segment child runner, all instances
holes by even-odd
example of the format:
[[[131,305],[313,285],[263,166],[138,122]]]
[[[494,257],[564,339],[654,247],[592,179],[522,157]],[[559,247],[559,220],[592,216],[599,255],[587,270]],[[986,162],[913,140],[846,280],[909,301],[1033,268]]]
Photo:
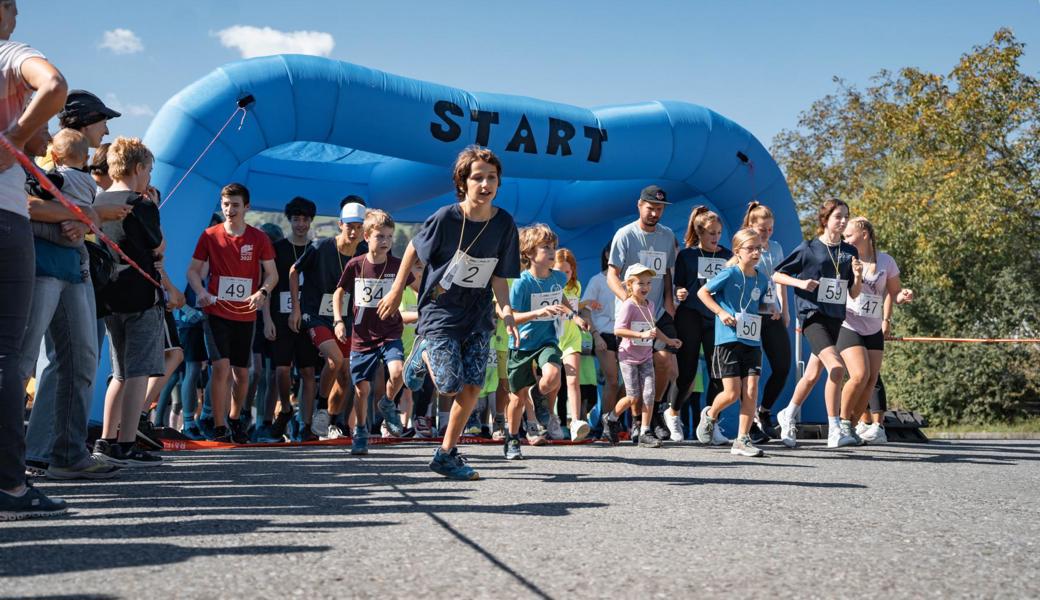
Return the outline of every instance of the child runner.
[[[245,217],[250,205],[250,195],[246,186],[232,182],[221,190],[220,199],[225,222],[206,228],[198,240],[187,275],[188,281],[196,295],[198,307],[204,309],[207,318],[203,323],[207,352],[212,369],[210,389],[217,440],[244,443],[249,440],[240,421],[240,412],[246,396],[255,320],[258,312],[267,301],[278,280],[273,248],[267,234],[245,223]],[[209,285],[202,284],[202,272],[208,262]],[[230,432],[225,428],[225,418],[229,418]],[[230,411],[227,404],[230,390],[232,399]]]
[[[600,409],[602,414],[612,411],[617,401],[619,369],[617,356],[618,342],[614,332],[615,297],[607,283],[608,256],[610,248],[609,244],[603,248],[601,256],[601,272],[592,277],[584,291],[585,306],[589,313],[594,352],[603,376],[604,383],[600,397],[601,404]],[[608,432],[603,431],[601,437],[608,438]],[[592,308],[598,304],[599,308]]]
[[[353,258],[344,269],[333,296],[333,308],[336,338],[342,343],[351,342],[350,371],[355,387],[354,407],[357,421],[352,437],[351,454],[368,454],[367,403],[373,380],[380,362],[385,364],[389,379],[385,395],[378,399],[377,406],[392,436],[399,437],[404,430],[394,400],[402,385],[402,372],[404,355],[402,342],[403,322],[399,310],[382,319],[375,313],[378,304],[393,285],[400,266],[400,259],[389,255],[393,241],[395,224],[389,214],[381,210],[373,209],[367,212],[362,227],[368,250],[366,254]],[[348,338],[348,332],[342,309],[344,305],[351,306],[354,324],[352,337]],[[405,272],[405,285],[410,285],[414,278],[411,272]]]
[[[683,344],[680,340],[667,336],[656,324],[654,303],[648,299],[656,273],[653,269],[637,262],[626,269],[624,283],[629,296],[617,310],[614,333],[620,339],[619,350],[620,368],[627,395],[615,405],[614,410],[606,413],[603,418],[604,429],[611,444],[618,442],[619,416],[626,410],[642,403],[642,416],[638,444],[643,447],[659,447],[663,445],[650,426],[655,404],[655,381],[653,355],[655,341],[659,341],[671,348],[679,348]]]
[[[397,278],[391,291],[379,304],[379,317],[388,318],[398,309],[407,275],[416,257],[426,263],[420,294],[416,344],[406,366],[405,380],[412,390],[418,389],[428,368],[438,392],[454,398],[444,439],[430,464],[432,470],[452,479],[471,480],[480,478],[458,453],[456,444],[483,385],[490,337],[493,327],[492,289],[500,308],[508,333],[517,334],[505,278],[519,276],[518,236],[513,218],[503,209],[493,206],[501,176],[501,162],[489,149],[471,146],[461,152],[452,172],[458,202],[440,209],[427,220],[406,249]]]
[[[846,314],[836,346],[848,370],[849,378],[842,391],[842,406],[851,406],[849,417],[855,418],[865,412],[879,376],[882,363],[884,344],[883,324],[890,318],[892,303],[903,304],[913,300],[913,290],[902,288],[897,264],[890,255],[876,250],[876,239],[873,225],[862,216],[849,220],[844,232],[844,240],[855,247],[863,264],[862,289],[860,295],[846,305]],[[859,432],[861,439],[869,443],[887,443],[887,437],[879,419]],[[892,301],[886,302],[886,296]]]
[[[769,288],[769,279],[756,268],[762,249],[759,232],[753,229],[742,229],[732,238],[732,246],[737,254],[726,263],[726,268],[703,286],[698,292],[698,297],[715,315],[715,348],[711,363],[712,376],[722,382],[723,391],[718,394],[710,406],[704,408],[697,430],[698,441],[705,444],[714,443],[715,434],[719,429],[717,420],[725,408],[740,399],[740,412],[738,434],[732,445],[731,454],[753,457],[764,453],[752,443],[749,435],[758,394],[758,381],[761,370],[761,352],[762,316],[758,314],[759,303]]]
[[[508,435],[504,449],[505,457],[510,460],[521,459],[519,431],[523,406],[533,386],[537,385],[552,405],[560,388],[563,364],[557,336],[557,316],[575,320],[580,328],[587,329],[587,325],[575,312],[564,295],[567,277],[564,273],[552,269],[556,254],[557,236],[547,225],[539,223],[521,229],[519,233],[521,266],[527,267],[513,283],[510,292],[510,302],[517,312],[513,315],[520,335],[511,337],[508,364],[510,398],[507,414]]]
[[[411,421],[411,426],[417,438],[428,438],[433,437],[433,420],[429,415],[430,404],[434,396],[434,389],[426,376],[420,389],[414,391],[406,386],[402,386],[402,396],[401,403],[402,407],[410,407]],[[418,294],[417,290],[425,265],[416,258],[411,271],[413,279],[412,285],[404,288],[399,309],[404,325],[402,332],[402,343],[405,356],[410,356],[414,345],[416,334],[416,324],[418,320]]]
[[[562,352],[566,381],[567,406],[570,417],[570,440],[575,441],[583,440],[588,436],[589,424],[584,418],[585,414],[582,405],[580,373],[582,352],[582,332],[575,322],[557,318],[557,332],[559,336],[559,346]],[[573,253],[564,247],[556,251],[553,269],[566,274],[567,282],[563,291],[569,305],[579,312],[586,308],[585,302],[578,301],[583,290],[577,275],[577,262]],[[602,308],[598,302],[594,301],[594,309]],[[559,331],[562,324],[562,333]]]
[[[676,296],[680,303],[676,310],[675,322],[678,336],[684,343],[676,356],[681,367],[677,379],[677,392],[664,416],[673,441],[680,441],[684,439],[681,421],[683,409],[692,398],[694,405],[693,412],[698,413],[700,394],[691,391],[699,366],[699,354],[702,350],[706,364],[711,365],[715,343],[714,335],[715,329],[714,316],[700,299],[698,293],[703,284],[722,271],[726,262],[733,256],[732,252],[718,244],[722,231],[722,223],[719,215],[704,206],[697,206],[691,212],[685,238],[686,247],[677,255],[675,273]],[[715,397],[721,390],[721,382],[714,378],[709,367],[709,378],[705,400],[705,407],[711,406]]]
[[[771,373],[763,389],[761,406],[757,411],[750,435],[757,444],[778,436],[771,420],[771,409],[786,384],[791,364],[791,349],[788,328],[790,321],[790,311],[785,287],[772,281],[772,275],[776,267],[784,258],[783,249],[777,241],[771,239],[774,226],[774,217],[770,208],[756,201],[749,203],[742,227],[758,231],[762,248],[761,256],[757,266],[758,270],[770,280],[769,286],[759,305],[758,314],[763,316],[761,342],[763,351],[770,364]]]
[[[845,375],[845,366],[835,347],[845,315],[845,307],[848,297],[855,298],[860,294],[862,266],[855,247],[843,242],[842,235],[848,222],[849,208],[841,199],[831,199],[824,202],[818,213],[817,237],[803,242],[777,266],[773,278],[774,282],[795,288],[796,304],[802,330],[814,355],[818,357],[829,373],[825,388],[825,399],[829,427],[827,445],[830,449],[859,443],[852,428],[842,426],[841,388]],[[793,426],[797,421],[801,406],[811,387],[811,382],[807,388],[799,382],[804,394],[800,397],[796,394],[789,405],[777,415],[781,430],[781,441],[791,448],[795,443]]]

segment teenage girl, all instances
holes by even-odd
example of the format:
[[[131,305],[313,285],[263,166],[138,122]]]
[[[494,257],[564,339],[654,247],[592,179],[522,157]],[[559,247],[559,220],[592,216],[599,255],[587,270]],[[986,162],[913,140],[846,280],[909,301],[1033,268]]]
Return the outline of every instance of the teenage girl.
[[[583,418],[585,414],[583,410],[579,375],[582,355],[582,332],[572,320],[561,319],[557,322],[562,324],[562,333],[559,337],[559,346],[563,356],[568,412],[570,416],[570,440],[581,441],[587,437],[590,429],[588,422]],[[603,307],[597,302],[579,301],[582,294],[582,287],[577,277],[577,262],[575,256],[569,249],[561,248],[556,250],[553,269],[564,273],[567,277],[567,283],[563,290],[569,304],[580,312],[588,307],[597,310]]]

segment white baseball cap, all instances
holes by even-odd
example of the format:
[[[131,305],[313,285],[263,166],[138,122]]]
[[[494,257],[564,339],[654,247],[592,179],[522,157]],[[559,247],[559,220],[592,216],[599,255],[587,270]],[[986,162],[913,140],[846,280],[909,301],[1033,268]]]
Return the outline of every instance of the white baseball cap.
[[[638,276],[647,272],[652,277],[656,277],[656,272],[649,267],[640,263],[636,263],[628,267],[625,272],[625,279],[627,280],[630,278]]]
[[[367,211],[366,207],[358,203],[351,202],[344,205],[341,211],[340,220],[344,223],[363,223]]]

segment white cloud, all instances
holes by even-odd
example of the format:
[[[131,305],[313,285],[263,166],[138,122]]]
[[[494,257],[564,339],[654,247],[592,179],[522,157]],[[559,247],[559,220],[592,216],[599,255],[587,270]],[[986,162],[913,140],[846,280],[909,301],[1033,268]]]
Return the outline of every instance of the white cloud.
[[[140,38],[132,31],[128,29],[117,28],[116,29],[104,32],[100,48],[108,49],[116,54],[132,54],[140,52],[144,50],[143,44]]]
[[[125,104],[113,93],[107,93],[104,98],[105,104],[109,107],[125,116],[132,117],[151,117],[155,116],[155,112],[148,104]]]
[[[237,49],[243,58],[247,58],[286,53],[329,56],[335,45],[335,40],[331,34],[317,31],[299,31],[285,32],[266,27],[260,28],[251,26],[235,25],[217,32],[213,35],[219,38],[222,45],[228,48]]]

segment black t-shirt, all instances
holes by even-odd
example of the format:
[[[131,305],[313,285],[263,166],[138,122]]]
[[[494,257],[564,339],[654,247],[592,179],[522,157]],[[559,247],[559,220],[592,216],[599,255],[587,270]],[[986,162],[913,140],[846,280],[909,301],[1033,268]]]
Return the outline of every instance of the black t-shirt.
[[[679,306],[698,311],[705,319],[714,319],[715,315],[705,306],[697,296],[697,292],[710,278],[702,275],[716,274],[722,270],[725,262],[733,256],[732,252],[719,245],[716,252],[707,252],[697,248],[685,248],[678,253],[676,260],[673,288],[687,288],[689,297]]]
[[[346,265],[353,256],[342,255],[337,248],[336,237],[312,241],[303,253],[295,263],[296,270],[302,274],[303,284],[301,291],[301,313],[313,316],[318,316],[324,294],[332,294],[335,290]]]
[[[474,332],[492,331],[494,327],[491,281],[490,277],[514,278],[519,276],[520,269],[518,232],[512,216],[500,207],[488,222],[466,221],[463,232],[463,215],[458,203],[453,203],[440,209],[428,218],[411,243],[425,266],[419,294],[417,333],[425,336],[434,335],[462,339]],[[459,248],[474,259],[498,259],[493,268],[482,269],[478,266],[456,270],[453,284],[445,291],[440,283]],[[484,283],[479,287],[467,287],[474,283]]]
[[[275,262],[279,280],[271,295],[270,314],[276,325],[287,325],[288,316],[291,305],[287,304],[289,289],[289,273],[291,266],[305,253],[310,243],[298,246],[294,244],[286,237],[273,244],[275,255]],[[301,275],[301,293],[307,278]]]
[[[95,199],[95,206],[116,205],[129,205],[133,208],[122,221],[105,222],[101,228],[116,244],[150,276],[157,281],[161,278],[154,265],[155,261],[154,252],[162,242],[159,207],[138,193],[130,191],[100,192]],[[163,297],[160,291],[137,271],[118,258],[117,276],[103,291],[102,298],[112,313],[132,313],[141,312],[159,303]]]
[[[775,271],[783,273],[803,280],[829,278],[844,280],[850,289],[854,279],[852,267],[852,258],[858,258],[858,253],[854,246],[843,242],[836,246],[829,247],[817,238],[804,241],[776,267]],[[795,287],[794,290],[798,317],[804,320],[816,312],[820,312],[829,317],[844,320],[846,312],[845,303],[818,302],[819,288],[811,292]],[[836,276],[835,261],[838,265]]]

